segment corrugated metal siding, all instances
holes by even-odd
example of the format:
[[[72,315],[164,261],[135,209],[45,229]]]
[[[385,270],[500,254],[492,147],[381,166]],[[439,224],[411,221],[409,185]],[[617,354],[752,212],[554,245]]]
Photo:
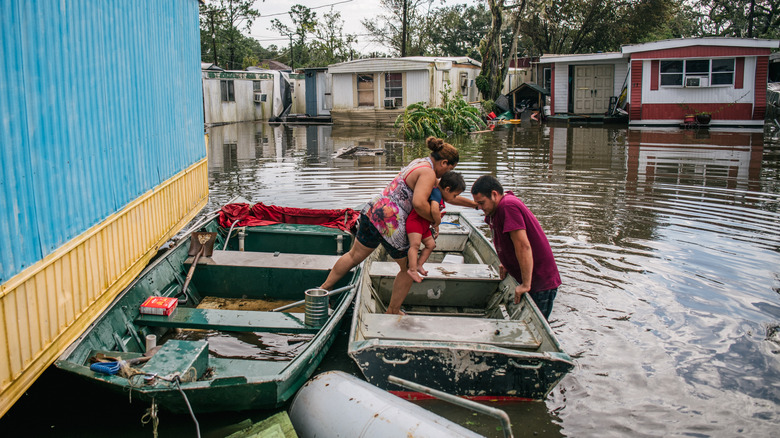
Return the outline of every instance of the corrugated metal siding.
[[[645,74],[645,63],[641,60],[631,60],[631,66],[629,88],[628,92],[629,98],[629,115],[630,121],[641,120],[642,118],[642,113],[641,108],[643,101],[643,77]],[[649,72],[650,67],[648,62],[646,68]]]
[[[620,62],[615,64],[614,79],[614,96],[619,96],[622,91],[624,84],[628,87],[628,78],[627,76],[629,68],[629,62]]]
[[[0,150],[0,276],[0,413],[1,417],[32,383],[144,267],[159,246],[184,226],[208,200],[208,171],[204,144],[197,1],[191,0],[160,2],[149,0],[123,3],[40,0],[10,0],[0,3],[0,138],[7,142]]]
[[[434,62],[399,58],[372,58],[347,62],[333,65],[328,68],[329,73],[365,73],[388,72],[411,71],[413,70],[428,69]],[[448,64],[452,62],[443,61]]]
[[[405,91],[407,99],[405,103],[406,106],[419,102],[429,102],[430,90],[430,80],[428,71],[422,70],[424,71],[411,71],[406,73],[406,89]]]
[[[47,0],[10,0],[0,4],[0,94],[3,116],[0,120],[0,136],[8,142],[0,151],[0,162],[3,170],[0,182],[0,238],[4,242],[0,257],[0,284],[151,189],[205,156],[203,145],[198,8],[196,0],[183,0],[172,2],[146,1],[97,3]]]

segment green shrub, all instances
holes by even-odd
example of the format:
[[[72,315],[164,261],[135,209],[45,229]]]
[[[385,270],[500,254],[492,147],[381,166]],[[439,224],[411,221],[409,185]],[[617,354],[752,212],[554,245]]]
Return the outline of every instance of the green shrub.
[[[487,100],[482,101],[482,107],[485,113],[489,113],[495,110],[495,102],[489,99]]]
[[[399,115],[395,122],[395,127],[400,129],[402,135],[408,139],[423,139],[429,136],[444,137],[449,133],[456,135],[478,130],[487,126],[480,116],[480,110],[469,105],[460,93],[452,93],[449,81],[447,81],[441,93],[442,97],[442,107],[429,107],[424,103],[416,103],[408,106],[403,113]]]

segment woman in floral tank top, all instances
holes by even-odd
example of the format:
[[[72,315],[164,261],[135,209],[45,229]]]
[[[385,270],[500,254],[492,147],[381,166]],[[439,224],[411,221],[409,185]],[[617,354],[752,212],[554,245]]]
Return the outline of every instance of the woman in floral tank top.
[[[430,137],[425,141],[431,152],[428,157],[417,159],[402,169],[381,194],[372,199],[362,212],[359,227],[354,244],[348,253],[344,254],[336,263],[321,287],[329,290],[348,272],[364,260],[381,244],[399,265],[400,270],[394,281],[392,296],[386,313],[401,314],[401,306],[414,280],[407,274],[407,254],[409,245],[405,226],[407,217],[413,208],[424,219],[432,221],[429,199],[432,190],[439,178],[447,172],[453,170],[459,160],[459,154],[455,147],[438,138]],[[476,204],[473,200],[457,196],[451,204],[475,208]]]

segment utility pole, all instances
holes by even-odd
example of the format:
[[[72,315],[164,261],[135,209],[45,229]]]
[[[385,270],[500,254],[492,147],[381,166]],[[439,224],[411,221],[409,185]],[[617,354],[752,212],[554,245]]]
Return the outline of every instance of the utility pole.
[[[294,34],[290,33],[288,35],[290,39],[290,54],[291,70],[295,71],[294,70],[294,56],[293,45],[293,41],[292,37],[293,35]]]
[[[408,0],[403,0],[402,19],[402,26],[401,57],[405,57],[406,55],[407,38],[408,28]]]
[[[212,46],[213,56],[214,61],[213,62],[216,67],[217,64],[217,52],[216,45],[215,22],[215,18],[214,16],[216,12],[213,8],[210,12],[211,19],[210,22],[212,42]]]
[[[748,22],[748,31],[747,38],[752,38],[753,36],[753,30],[754,10],[755,0],[751,0],[750,4]]]

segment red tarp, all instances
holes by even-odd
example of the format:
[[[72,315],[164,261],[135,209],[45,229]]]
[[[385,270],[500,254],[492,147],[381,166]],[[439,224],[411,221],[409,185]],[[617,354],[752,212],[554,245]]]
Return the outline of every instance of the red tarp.
[[[251,207],[245,203],[235,203],[223,206],[220,212],[219,225],[225,228],[230,228],[235,221],[237,226],[262,226],[282,223],[291,224],[302,224],[319,225],[343,230],[349,232],[355,227],[360,213],[352,209],[311,209],[288,207],[283,207],[258,203]]]

